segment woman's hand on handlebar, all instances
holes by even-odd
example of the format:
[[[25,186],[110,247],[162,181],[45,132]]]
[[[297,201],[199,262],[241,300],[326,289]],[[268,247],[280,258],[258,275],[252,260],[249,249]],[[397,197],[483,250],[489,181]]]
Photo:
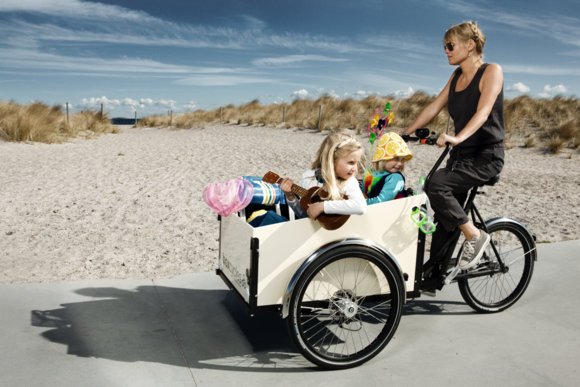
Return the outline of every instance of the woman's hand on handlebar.
[[[445,133],[441,133],[437,139],[436,144],[439,147],[445,147],[446,145],[455,146],[459,144],[460,142],[458,138],[454,136],[449,135]]]

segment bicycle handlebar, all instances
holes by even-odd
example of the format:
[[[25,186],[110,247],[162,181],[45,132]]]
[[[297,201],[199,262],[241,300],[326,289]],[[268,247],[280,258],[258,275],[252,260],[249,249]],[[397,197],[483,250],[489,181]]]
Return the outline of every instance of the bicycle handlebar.
[[[435,145],[438,137],[436,133],[431,131],[427,128],[420,128],[415,131],[415,136],[405,134],[401,136],[404,141],[409,142],[419,142],[422,144]]]
[[[415,136],[409,135],[402,135],[403,140],[407,142],[418,142],[422,144],[435,145],[438,137],[436,133],[431,131],[427,128],[420,128],[415,131]],[[427,186],[431,178],[434,173],[439,167],[450,151],[451,147],[449,144],[446,144],[445,149],[439,157],[428,174],[425,180],[425,187]]]

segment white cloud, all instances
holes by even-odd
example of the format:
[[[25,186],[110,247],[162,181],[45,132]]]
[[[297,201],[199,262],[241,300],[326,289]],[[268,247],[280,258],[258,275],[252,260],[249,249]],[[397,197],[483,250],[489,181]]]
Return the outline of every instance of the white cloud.
[[[90,97],[81,99],[79,105],[86,109],[100,109],[101,103],[104,108],[110,111],[126,110],[128,107],[131,111],[144,110],[159,110],[175,109],[177,102],[173,100],[162,99],[156,100],[149,98],[132,98],[128,97],[121,99],[116,99],[103,96],[99,97]]]
[[[121,105],[130,107],[134,109],[141,106],[141,105],[138,101],[131,98],[125,98],[121,100]]]
[[[153,99],[149,98],[140,98],[140,100],[139,100],[141,105],[148,106],[153,105],[155,103]]]
[[[408,86],[401,89],[396,90],[395,92],[389,93],[379,92],[368,90],[358,90],[352,94],[356,98],[363,99],[369,96],[373,96],[373,95],[377,96],[379,95],[383,96],[386,94],[392,94],[397,98],[401,98],[401,99],[410,97],[411,95],[415,93],[415,89],[410,86]]]
[[[365,90],[358,90],[354,93],[354,97],[363,99],[370,95],[374,94],[373,93]]]
[[[320,55],[289,55],[287,56],[277,57],[261,58],[256,60],[255,59],[253,63],[258,66],[284,66],[298,63],[307,62],[344,62],[349,60],[342,58],[334,58],[326,56]]]
[[[5,67],[23,69],[38,69],[44,71],[49,70],[89,72],[92,73],[98,72],[105,73],[121,73],[125,72],[134,73],[163,73],[182,74],[190,72],[204,70],[197,68],[163,63],[148,59],[132,58],[108,59],[93,57],[81,57],[65,56],[56,54],[39,52],[35,50],[19,49],[6,49],[0,48],[0,56],[2,59],[0,67]]]
[[[400,55],[412,56],[416,58],[422,58],[433,49],[433,45],[425,43],[425,39],[421,37],[402,33],[395,35],[380,34],[374,33],[364,39],[364,43],[369,47],[373,47],[375,51],[383,52],[387,55],[393,57],[390,59],[399,59]],[[397,55],[393,55],[393,51],[397,51]]]
[[[232,86],[248,84],[252,84],[276,82],[274,79],[259,77],[248,75],[234,75],[212,74],[196,74],[179,80],[175,82],[177,84],[193,86]]]
[[[291,96],[292,97],[296,99],[305,99],[309,97],[310,95],[310,93],[305,89],[299,89],[301,90],[297,90],[292,93]]]
[[[517,12],[511,12],[504,6],[498,6],[490,7],[485,4],[481,6],[475,5],[471,2],[467,2],[462,0],[439,0],[438,3],[442,6],[458,13],[470,15],[478,15],[479,18],[511,27],[513,31],[519,31],[526,34],[530,32],[553,39],[555,39],[566,45],[580,46],[580,20],[576,17],[553,14],[538,13],[530,15],[526,15],[518,8]]]
[[[186,110],[191,110],[191,111],[196,109],[197,108],[197,104],[196,102],[192,100],[183,105],[183,108]]]
[[[320,96],[327,96],[336,99],[341,99],[340,95],[334,90],[332,89],[322,89],[322,88],[317,90],[317,94]]]
[[[529,74],[533,75],[556,76],[580,76],[580,68],[576,67],[572,68],[573,67],[565,68],[567,67],[547,66],[534,66],[514,64],[502,64],[502,67],[505,73]]]
[[[225,28],[205,28],[201,26],[195,27],[180,25],[162,20],[131,22],[110,18],[103,20],[97,19],[86,22],[80,27],[76,27],[77,21],[68,21],[67,25],[58,25],[46,23],[36,24],[16,19],[4,21],[0,24],[0,33],[5,36],[4,43],[14,47],[29,46],[38,46],[42,43],[57,43],[61,42],[123,44],[146,46],[164,46],[198,48],[240,49],[249,45],[246,41],[240,39],[241,32]]]
[[[314,36],[307,34],[286,33],[283,35],[278,35],[262,34],[258,36],[252,36],[255,40],[254,42],[259,46],[269,46],[301,50],[310,49],[323,50],[344,53],[365,52],[369,49],[362,48],[357,44],[352,44],[339,40],[322,36]]]
[[[157,106],[166,108],[175,109],[176,103],[176,101],[174,100],[168,100],[163,99],[156,101],[154,104]]]
[[[81,99],[81,105],[86,106],[84,107],[91,108],[100,107],[101,103],[105,107],[113,108],[121,105],[121,101],[118,99],[110,99],[105,96],[100,97],[95,97],[85,98]]]
[[[528,93],[530,90],[530,88],[528,86],[521,82],[516,82],[518,83],[513,84],[506,89],[507,92]]]
[[[407,98],[414,94],[415,90],[410,86],[405,89],[396,90],[394,93],[395,97],[400,98]]]
[[[113,44],[151,45],[181,47],[236,49],[244,49],[250,47],[275,47],[291,49],[312,49],[339,52],[353,52],[362,51],[358,45],[349,44],[341,40],[327,37],[293,33],[289,32],[279,35],[265,29],[266,23],[259,19],[249,16],[243,17],[244,23],[237,26],[230,27],[180,24],[152,16],[146,13],[119,6],[75,0],[3,0],[0,4],[0,13],[15,12],[38,13],[60,18],[60,22],[31,23],[15,18],[7,18],[0,23],[0,32],[5,44],[17,46],[18,41],[25,40],[33,42],[97,42]]]
[[[378,90],[378,92],[371,92],[367,91],[367,93],[381,95],[392,94],[394,89],[398,93],[408,93],[410,88],[409,82],[404,80],[408,78],[412,78],[415,79],[419,77],[415,74],[408,74],[401,72],[389,72],[389,74],[393,74],[393,77],[376,71],[362,71],[352,75],[357,82],[363,86],[367,86],[373,90]]]
[[[553,86],[549,85],[545,85],[542,92],[538,94],[540,97],[545,98],[549,98],[553,97],[557,95],[566,93],[567,89],[564,85],[561,84]]]
[[[146,22],[150,22],[157,19],[145,13],[114,5],[107,5],[102,3],[76,0],[3,0],[0,4],[0,12],[22,12],[37,13],[59,17],[63,17],[108,20],[123,20],[135,22],[139,21]]]
[[[156,106],[166,108],[175,108],[176,101],[172,100],[154,100],[150,98],[141,98],[137,99],[129,98],[125,98],[120,101],[120,105],[125,107],[129,107],[134,110],[141,109],[146,109],[152,106]]]

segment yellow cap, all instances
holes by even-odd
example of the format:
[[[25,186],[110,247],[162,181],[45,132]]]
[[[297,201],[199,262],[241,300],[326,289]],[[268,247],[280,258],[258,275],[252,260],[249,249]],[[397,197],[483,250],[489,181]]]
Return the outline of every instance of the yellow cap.
[[[413,156],[407,145],[401,137],[396,132],[389,132],[384,134],[379,138],[375,152],[372,161],[374,162],[382,160],[390,160],[396,157],[400,157],[407,161],[411,160]]]

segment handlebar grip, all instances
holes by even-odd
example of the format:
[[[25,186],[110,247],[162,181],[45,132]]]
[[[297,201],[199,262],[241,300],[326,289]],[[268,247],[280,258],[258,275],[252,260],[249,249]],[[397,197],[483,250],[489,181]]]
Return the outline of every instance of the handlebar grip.
[[[436,143],[436,133],[431,131],[429,128],[419,128],[415,130],[414,135],[405,134],[401,135],[402,139],[406,142],[413,141],[418,141],[423,144],[428,144],[432,145]]]
[[[431,132],[429,128],[419,128],[415,130],[415,135],[420,138],[422,139],[426,139],[427,138],[431,135],[435,133],[433,132]]]
[[[405,134],[401,135],[401,138],[406,142],[419,142],[420,144],[435,145],[437,140],[437,136],[436,136],[435,132],[419,132],[420,135],[414,135],[416,136]],[[418,129],[418,131],[422,130],[423,129]]]

